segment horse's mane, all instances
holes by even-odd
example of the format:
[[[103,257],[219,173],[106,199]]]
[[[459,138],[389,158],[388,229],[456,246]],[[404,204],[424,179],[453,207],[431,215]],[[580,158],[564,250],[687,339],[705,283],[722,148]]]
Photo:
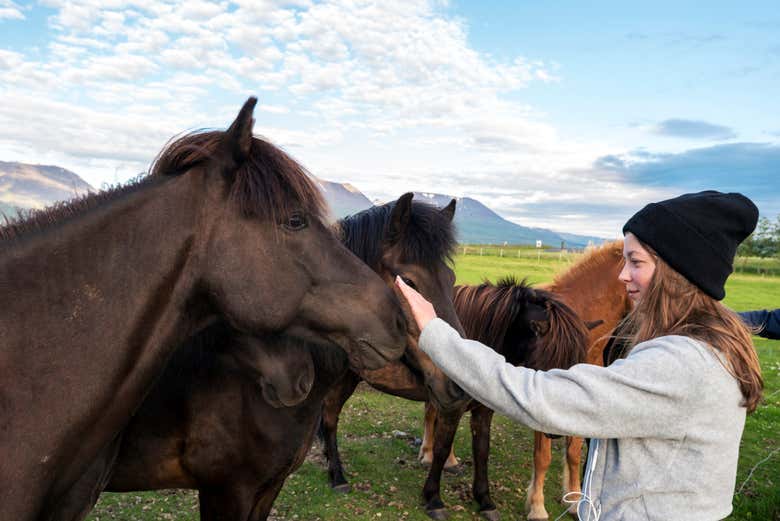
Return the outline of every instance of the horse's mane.
[[[532,288],[525,280],[519,281],[512,276],[501,278],[495,285],[487,281],[477,286],[455,286],[454,305],[468,338],[477,340],[505,355],[517,346],[506,346],[507,334],[516,320],[521,319],[519,315],[526,307],[526,303],[532,303],[546,308],[549,316],[549,329],[538,342],[534,342],[529,352],[523,353],[526,366],[536,369],[567,368],[586,359],[587,331],[584,324],[572,310],[548,291]]]
[[[455,231],[451,220],[436,207],[426,203],[412,201],[410,221],[402,238],[401,250],[404,256],[402,262],[424,265],[433,267],[443,262],[450,262],[456,246]],[[376,206],[346,217],[337,222],[336,227],[346,247],[371,268],[379,265],[387,239],[387,230],[391,215],[397,201],[393,201],[380,206]]]
[[[16,217],[3,216],[5,221],[0,228],[0,241],[14,239],[46,228],[119,198],[124,195],[135,192],[155,182],[147,176],[134,179],[123,185],[114,186],[102,191],[84,194],[67,201],[56,202],[42,209],[19,210]]]
[[[326,204],[320,191],[304,167],[279,148],[263,138],[253,137],[249,156],[236,171],[231,190],[231,196],[245,216],[274,221],[294,211],[302,211],[321,221],[326,213]],[[150,176],[154,177],[178,175],[209,160],[216,154],[224,139],[225,131],[194,131],[169,142],[156,158],[152,166]]]
[[[556,275],[552,283],[546,287],[554,292],[558,288],[563,288],[568,287],[576,281],[594,273],[601,273],[605,264],[610,264],[622,261],[622,256],[623,240],[617,240],[605,243],[597,248],[593,249],[587,253],[567,270]]]
[[[278,222],[278,218],[294,211],[302,211],[322,221],[326,206],[321,193],[305,169],[282,150],[265,140],[254,137],[249,158],[237,169],[231,191],[231,196],[245,216]],[[0,228],[0,240],[15,239],[32,232],[39,231],[117,199],[123,196],[143,189],[204,163],[215,154],[225,135],[225,131],[198,131],[184,135],[168,143],[153,162],[149,175],[137,178],[124,185],[113,187],[107,190],[78,197],[68,201],[58,202],[43,209],[22,212],[15,218],[5,217],[5,223]]]

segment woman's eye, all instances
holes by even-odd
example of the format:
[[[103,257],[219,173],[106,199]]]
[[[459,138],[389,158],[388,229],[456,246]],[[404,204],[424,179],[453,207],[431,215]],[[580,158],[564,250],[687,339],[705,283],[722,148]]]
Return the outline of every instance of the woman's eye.
[[[292,231],[297,231],[302,229],[306,227],[307,223],[304,215],[296,213],[289,216],[284,226],[288,229]]]

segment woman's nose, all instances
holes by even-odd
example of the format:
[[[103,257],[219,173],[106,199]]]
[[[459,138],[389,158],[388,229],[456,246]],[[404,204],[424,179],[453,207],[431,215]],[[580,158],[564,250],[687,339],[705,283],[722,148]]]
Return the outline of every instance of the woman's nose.
[[[619,280],[626,282],[630,281],[630,277],[627,266],[624,263],[624,265],[620,272],[618,276]]]

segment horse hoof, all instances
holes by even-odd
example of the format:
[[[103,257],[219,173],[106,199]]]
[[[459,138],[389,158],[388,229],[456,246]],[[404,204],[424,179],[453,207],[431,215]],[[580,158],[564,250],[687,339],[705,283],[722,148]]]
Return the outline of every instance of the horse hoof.
[[[489,510],[483,511],[480,512],[480,516],[487,520],[488,521],[499,521],[500,519],[500,515],[498,511],[499,510],[494,509],[493,510]]]
[[[452,466],[443,468],[443,471],[451,475],[461,475],[463,470],[462,465],[454,465]]]
[[[332,487],[333,492],[340,494],[345,494],[351,492],[351,488],[350,484],[346,483],[344,483]]]
[[[436,509],[427,510],[426,513],[430,518],[438,521],[442,521],[448,519],[449,514],[446,508],[438,508]]]

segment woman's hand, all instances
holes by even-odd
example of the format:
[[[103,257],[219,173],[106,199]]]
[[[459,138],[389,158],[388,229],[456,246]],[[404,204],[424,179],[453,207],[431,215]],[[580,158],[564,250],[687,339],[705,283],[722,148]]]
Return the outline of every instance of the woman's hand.
[[[407,285],[400,276],[396,276],[395,283],[410,306],[414,319],[418,326],[420,332],[432,319],[436,318],[436,314],[432,304],[423,297],[415,290]]]

